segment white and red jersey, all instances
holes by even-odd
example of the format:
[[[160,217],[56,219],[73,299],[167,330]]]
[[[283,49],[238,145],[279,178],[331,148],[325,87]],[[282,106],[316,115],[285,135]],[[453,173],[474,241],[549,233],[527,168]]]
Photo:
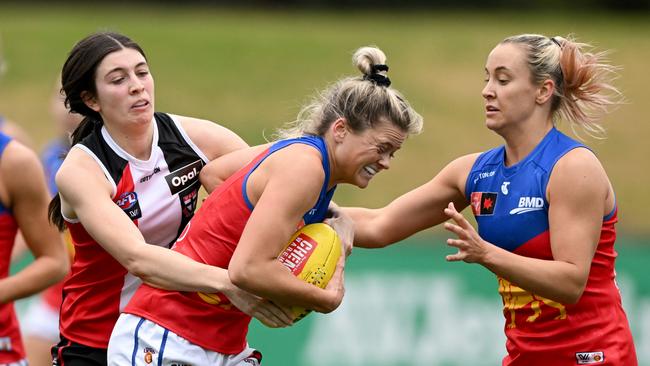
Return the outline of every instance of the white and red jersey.
[[[7,364],[19,362],[25,358],[25,354],[21,338],[18,321],[16,315],[13,302],[0,304],[0,364]],[[9,274],[11,254],[18,226],[10,210],[0,202],[0,279],[8,278]],[[11,138],[0,132],[0,157],[4,151]]]
[[[130,155],[117,145],[103,126],[98,125],[93,132],[72,148],[81,149],[96,161],[113,187],[112,199],[135,224],[149,244],[170,247],[194,214],[200,185],[199,172],[208,160],[187,135],[177,120],[164,113],[155,113],[153,139],[150,159],[141,161]],[[111,332],[120,313],[142,281],[132,275],[95,241],[79,221],[65,218],[74,244],[75,254],[70,273],[65,279],[61,309],[60,329],[61,335],[73,342],[96,348],[107,348]],[[110,230],[121,230],[117,227]]]

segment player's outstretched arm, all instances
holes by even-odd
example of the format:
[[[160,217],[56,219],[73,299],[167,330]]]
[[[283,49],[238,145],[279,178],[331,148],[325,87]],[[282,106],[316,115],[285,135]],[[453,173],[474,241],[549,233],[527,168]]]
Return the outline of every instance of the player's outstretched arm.
[[[56,180],[61,200],[61,205],[64,216],[81,222],[88,233],[110,254],[131,273],[153,286],[170,290],[212,292],[227,292],[231,285],[225,270],[196,262],[188,257],[169,249],[146,243],[141,233],[133,223],[111,199],[112,188],[99,167],[88,155],[77,149],[72,149],[56,176]]]
[[[456,159],[450,163],[428,182],[400,196],[384,207],[376,209],[353,207],[342,208],[353,220],[355,224],[355,230],[354,245],[359,247],[374,248],[380,248],[400,241],[420,231],[437,225],[449,219],[443,211],[449,202],[454,202],[457,207],[464,208],[468,205],[464,193],[465,182],[469,172],[478,154],[472,154]]]

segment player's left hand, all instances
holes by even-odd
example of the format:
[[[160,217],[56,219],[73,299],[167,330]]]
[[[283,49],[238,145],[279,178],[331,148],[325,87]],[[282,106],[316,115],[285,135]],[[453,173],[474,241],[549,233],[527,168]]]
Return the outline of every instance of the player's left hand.
[[[290,307],[278,305],[270,301],[249,293],[233,285],[231,289],[225,294],[234,306],[246,314],[257,319],[268,327],[275,328],[281,328],[293,325],[293,313]]]
[[[457,253],[445,256],[447,261],[464,261],[468,263],[481,263],[485,257],[488,250],[489,243],[483,240],[471,224],[466,220],[464,216],[457,211],[453,203],[451,201],[446,209],[444,209],[444,213],[456,223],[446,222],[443,227],[456,235],[459,239],[447,238],[447,244],[458,249]]]
[[[326,219],[324,222],[333,228],[337,233],[341,241],[343,253],[345,253],[345,257],[349,256],[352,251],[355,231],[354,224],[353,220],[347,215],[341,213],[339,216],[331,218]]]
[[[333,202],[331,202],[328,208],[328,218],[324,220],[324,223],[332,227],[337,233],[341,241],[343,251],[346,257],[350,255],[352,251],[355,231],[354,222],[351,217],[346,214]]]

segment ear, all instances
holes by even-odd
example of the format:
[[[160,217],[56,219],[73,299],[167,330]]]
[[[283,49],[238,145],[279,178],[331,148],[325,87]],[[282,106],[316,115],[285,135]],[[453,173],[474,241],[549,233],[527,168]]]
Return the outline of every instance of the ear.
[[[536,95],[536,103],[541,105],[545,103],[551,99],[553,95],[555,89],[555,85],[554,81],[550,79],[545,79],[537,90]]]
[[[341,143],[349,131],[348,130],[347,121],[343,118],[339,118],[333,122],[330,128],[331,128],[332,134],[336,143]]]
[[[80,95],[84,103],[85,104],[91,109],[96,112],[100,112],[101,109],[98,102],[97,101],[96,97],[89,92],[87,91],[83,91]]]

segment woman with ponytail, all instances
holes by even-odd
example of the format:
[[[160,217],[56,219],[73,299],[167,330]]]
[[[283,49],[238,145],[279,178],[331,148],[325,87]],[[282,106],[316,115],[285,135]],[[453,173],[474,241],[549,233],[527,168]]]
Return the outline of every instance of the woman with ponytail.
[[[226,269],[234,284],[252,293],[278,304],[298,306],[326,313],[338,308],[343,296],[343,255],[332,279],[324,290],[306,283],[292,275],[276,257],[299,226],[323,221],[337,184],[346,183],[364,188],[378,172],[389,168],[391,158],[409,134],[420,132],[422,119],[396,90],[390,87],[384,53],[375,47],[364,47],[355,52],[354,61],[364,76],[342,79],[323,92],[303,111],[297,123],[279,134],[284,138],[270,145],[237,151],[212,163],[215,172],[248,162],[211,193],[172,250],[186,255],[200,262]],[[110,340],[108,356],[110,365],[147,365],[146,353],[156,355],[159,365],[215,365],[234,366],[259,365],[261,354],[248,346],[246,338],[250,317],[233,307],[219,294],[213,295],[217,302],[194,292],[166,291],[145,284],[138,290],[118,321]]]
[[[142,281],[157,287],[186,291],[222,292],[243,311],[273,326],[285,326],[291,323],[288,312],[234,287],[225,270],[201,264],[169,249],[194,214],[200,185],[198,177],[203,165],[220,156],[247,146],[242,139],[228,129],[208,121],[154,111],[154,82],[146,57],[140,46],[124,35],[113,33],[95,33],[75,44],[63,67],[61,79],[66,106],[72,112],[84,117],[72,135],[72,147],[56,175],[56,182],[59,192],[50,205],[50,218],[61,229],[68,227],[74,246],[75,254],[70,273],[64,282],[60,321],[61,342],[51,350],[55,365],[107,365],[106,351],[111,332],[119,314]]]
[[[590,148],[556,130],[556,124],[563,120],[591,135],[601,135],[603,130],[598,123],[608,108],[620,101],[620,95],[610,81],[616,68],[606,63],[603,53],[590,53],[589,46],[567,38],[525,34],[506,38],[490,52],[485,68],[487,82],[482,92],[485,105],[485,121],[487,128],[501,136],[506,144],[486,152],[466,155],[451,162],[429,182],[407,193],[380,209],[343,208],[355,221],[355,245],[362,247],[382,247],[399,241],[419,231],[451,219],[444,227],[456,237],[447,240],[448,245],[458,250],[446,260],[480,264],[497,275],[499,293],[503,298],[507,354],[502,365],[519,366],[593,364],[637,366],[634,344],[615,278],[615,225],[618,213],[614,191],[602,165]],[[478,232],[459,212],[469,206],[478,224]]]

